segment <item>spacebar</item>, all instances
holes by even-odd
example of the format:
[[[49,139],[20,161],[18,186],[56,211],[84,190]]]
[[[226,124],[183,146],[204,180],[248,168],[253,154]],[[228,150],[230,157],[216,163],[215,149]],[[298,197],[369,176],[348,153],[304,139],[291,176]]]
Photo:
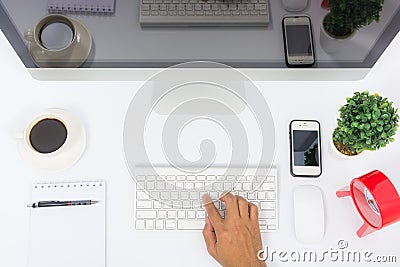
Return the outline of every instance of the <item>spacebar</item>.
[[[201,230],[203,229],[205,224],[204,220],[178,220],[178,229],[181,230]]]

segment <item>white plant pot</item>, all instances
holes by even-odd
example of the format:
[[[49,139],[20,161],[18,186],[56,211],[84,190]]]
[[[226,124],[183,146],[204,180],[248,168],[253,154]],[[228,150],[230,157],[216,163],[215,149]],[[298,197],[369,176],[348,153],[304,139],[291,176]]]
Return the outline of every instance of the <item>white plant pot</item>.
[[[346,37],[342,38],[336,37],[330,34],[324,29],[323,22],[326,16],[326,15],[322,18],[320,28],[320,43],[321,47],[326,53],[330,54],[335,53],[339,51],[344,49],[349,40],[353,38],[356,32],[355,30],[353,33]]]
[[[338,150],[334,144],[333,139],[331,136],[330,140],[330,144],[333,151],[340,157],[344,159],[353,159],[360,156],[362,152],[356,155],[351,156],[343,154],[339,151]]]

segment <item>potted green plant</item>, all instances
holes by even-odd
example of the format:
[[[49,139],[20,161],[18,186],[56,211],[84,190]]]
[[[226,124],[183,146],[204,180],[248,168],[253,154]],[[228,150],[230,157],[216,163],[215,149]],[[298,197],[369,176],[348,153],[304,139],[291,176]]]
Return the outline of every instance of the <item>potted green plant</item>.
[[[329,12],[322,18],[320,33],[320,42],[322,47],[326,52],[331,53],[337,51],[340,47],[341,42],[344,40],[350,39],[356,31],[365,26],[368,25],[374,21],[379,22],[380,18],[380,13],[383,7],[384,0],[329,0]]]
[[[366,150],[376,150],[394,141],[394,136],[399,126],[399,116],[397,113],[398,109],[394,108],[392,103],[378,94],[371,94],[367,91],[362,92],[357,92],[351,97],[347,98],[347,103],[338,110],[340,116],[337,120],[338,126],[333,132],[332,137],[334,148],[343,155],[350,156],[356,155]]]

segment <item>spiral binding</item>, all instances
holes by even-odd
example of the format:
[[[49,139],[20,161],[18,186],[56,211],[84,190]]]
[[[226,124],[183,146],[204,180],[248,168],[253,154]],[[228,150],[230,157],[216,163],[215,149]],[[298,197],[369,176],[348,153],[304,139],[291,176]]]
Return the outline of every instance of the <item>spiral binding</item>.
[[[72,13],[95,14],[109,14],[114,13],[115,0],[104,0],[100,1],[86,0],[49,0],[48,5],[48,13]]]

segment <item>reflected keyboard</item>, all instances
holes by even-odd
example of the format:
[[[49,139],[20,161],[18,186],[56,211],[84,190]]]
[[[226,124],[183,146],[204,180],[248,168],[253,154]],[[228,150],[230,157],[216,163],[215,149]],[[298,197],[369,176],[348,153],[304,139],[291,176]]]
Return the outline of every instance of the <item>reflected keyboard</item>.
[[[136,175],[135,229],[140,231],[153,230],[202,230],[204,226],[204,221],[206,217],[206,213],[201,201],[201,196],[206,193],[210,195],[212,199],[216,199],[214,203],[222,217],[225,217],[225,204],[217,199],[224,192],[229,191],[235,195],[239,195],[259,207],[259,223],[261,232],[272,232],[278,230],[277,175],[277,170],[274,168],[269,171],[267,176],[259,176],[247,173],[254,173],[255,169],[247,169],[244,175],[223,175],[222,169],[213,168],[207,169],[207,174],[187,175],[178,174],[180,173],[172,168],[157,168],[157,175],[147,175],[145,169],[140,169],[142,174]]]
[[[140,22],[141,26],[148,27],[189,26],[267,26],[269,23],[269,5],[268,0],[179,0],[141,0],[140,11]]]

